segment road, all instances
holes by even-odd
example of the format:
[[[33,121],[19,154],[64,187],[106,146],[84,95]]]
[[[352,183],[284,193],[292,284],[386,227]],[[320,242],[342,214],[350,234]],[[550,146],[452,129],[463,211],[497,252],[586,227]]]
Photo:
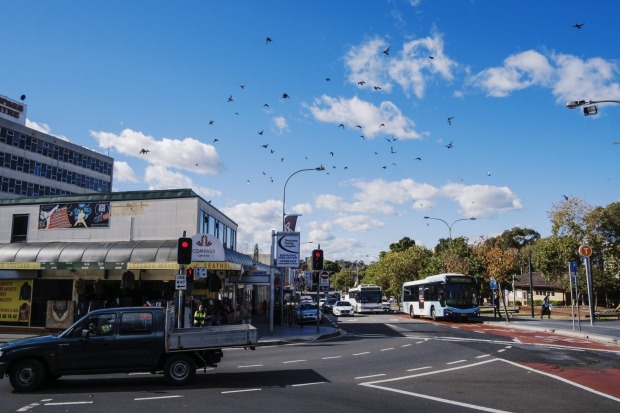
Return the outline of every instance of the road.
[[[549,342],[550,334],[514,330],[472,323],[435,322],[410,318],[404,315],[380,314],[338,319],[343,335],[334,339],[258,348],[254,351],[239,349],[225,350],[225,357],[217,369],[199,373],[195,383],[187,387],[170,387],[161,377],[148,374],[74,377],[63,377],[34,393],[20,394],[12,393],[7,379],[0,381],[2,412],[96,412],[112,410],[119,412],[217,411],[234,412],[240,411],[265,412],[283,411],[306,412],[328,411],[333,412],[436,411],[465,412],[477,411],[500,412],[530,412],[544,409],[545,413],[575,411],[617,412],[620,408],[620,348],[582,340],[567,338]]]

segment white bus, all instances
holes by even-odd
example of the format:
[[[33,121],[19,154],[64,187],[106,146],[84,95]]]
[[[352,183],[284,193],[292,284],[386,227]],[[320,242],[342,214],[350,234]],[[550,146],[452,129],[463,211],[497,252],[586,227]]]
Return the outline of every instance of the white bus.
[[[430,276],[423,279],[403,283],[402,297],[403,312],[407,313],[413,318],[424,316],[434,318],[451,318],[466,319],[470,316],[479,316],[480,312],[479,295],[479,287],[477,279],[472,276],[460,274],[447,273]]]
[[[382,312],[382,288],[373,284],[362,284],[360,285],[349,289],[346,300],[350,302],[354,309],[355,313],[372,312]]]

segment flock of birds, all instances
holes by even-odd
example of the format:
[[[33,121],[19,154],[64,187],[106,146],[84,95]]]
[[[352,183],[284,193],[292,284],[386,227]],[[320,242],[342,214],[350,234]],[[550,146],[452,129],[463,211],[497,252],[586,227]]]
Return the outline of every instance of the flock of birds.
[[[393,136],[390,138],[386,137],[385,139],[390,145],[390,150],[385,152],[390,155],[394,155],[398,153],[394,146],[399,138]],[[259,146],[270,154],[274,155],[277,151],[270,142],[262,143]],[[359,129],[359,137],[363,140],[367,140],[363,132],[364,126],[357,124],[353,129]],[[442,145],[449,150],[454,149],[454,144],[452,140],[448,143]],[[283,93],[279,96],[282,101],[286,100],[290,100],[290,95],[287,93]],[[151,152],[148,148],[142,148],[138,153],[145,156]],[[448,126],[452,126],[455,116],[448,116],[446,121]],[[359,80],[356,85],[361,88],[366,87],[367,83],[365,80]],[[390,45],[382,51],[383,56],[390,56]],[[227,103],[232,103],[236,101],[232,94],[228,94]],[[274,41],[268,35],[265,39],[265,46],[270,44]],[[573,28],[582,29],[585,23],[577,23],[572,26]],[[410,160],[417,161],[422,161],[422,156],[410,157]],[[263,137],[265,133],[264,129],[261,129],[256,132],[258,136]],[[347,129],[345,123],[339,123],[338,126],[341,130]],[[269,103],[263,103],[263,110],[270,110]],[[373,84],[372,89],[376,91],[381,90],[381,87]],[[239,84],[241,91],[246,90],[246,84]],[[335,155],[334,151],[330,151],[326,154],[333,158]],[[215,124],[215,120],[209,120],[208,124],[212,126]],[[379,123],[379,129],[386,127],[385,123]],[[380,166],[385,170],[389,167],[387,163]],[[325,77],[325,82],[331,82],[331,77]],[[285,157],[279,156],[280,162],[285,162]],[[219,138],[214,138],[213,144],[219,142]],[[332,170],[337,169],[337,165],[331,165]],[[380,155],[379,151],[373,151],[374,155]],[[429,55],[428,58],[434,60],[435,56]],[[263,177],[268,175],[264,170],[262,172]],[[273,184],[274,180],[271,175],[269,179]],[[396,162],[390,162],[391,165],[396,166]],[[491,172],[487,172],[486,175],[491,177]],[[246,179],[246,183],[250,183],[251,179]],[[347,170],[349,166],[344,166],[343,169]],[[327,174],[331,173],[326,167]],[[234,113],[239,116],[239,111]],[[26,98],[22,95],[22,101]],[[306,161],[309,158],[305,156]]]

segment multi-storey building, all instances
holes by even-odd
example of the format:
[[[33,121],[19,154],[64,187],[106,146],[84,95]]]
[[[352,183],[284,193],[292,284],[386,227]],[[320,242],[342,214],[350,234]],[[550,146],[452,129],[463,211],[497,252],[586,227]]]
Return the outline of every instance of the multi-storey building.
[[[0,199],[24,196],[49,196],[98,192],[107,193],[112,192],[113,158],[25,126],[25,122],[27,106],[21,102],[15,101],[0,95]]]

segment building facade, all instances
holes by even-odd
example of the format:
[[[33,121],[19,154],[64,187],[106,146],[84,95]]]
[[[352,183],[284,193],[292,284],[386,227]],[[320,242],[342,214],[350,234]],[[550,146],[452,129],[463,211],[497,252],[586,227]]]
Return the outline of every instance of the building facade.
[[[206,300],[235,307],[243,300],[251,301],[255,310],[268,296],[269,278],[251,277],[252,273],[263,274],[268,270],[268,266],[255,262],[247,255],[236,252],[237,224],[190,189],[141,191],[0,199],[0,325],[57,328],[65,327],[89,310],[100,307],[153,304],[161,304],[178,297],[179,289],[175,281],[180,270],[177,260],[177,239],[183,235],[202,238],[196,245],[208,245],[223,252],[217,261],[197,261],[187,266],[207,276],[189,283],[183,290],[188,305]]]
[[[95,192],[108,193],[112,191],[113,166],[113,158],[25,126],[26,105],[0,95],[0,199],[4,198],[47,196],[90,193]]]

